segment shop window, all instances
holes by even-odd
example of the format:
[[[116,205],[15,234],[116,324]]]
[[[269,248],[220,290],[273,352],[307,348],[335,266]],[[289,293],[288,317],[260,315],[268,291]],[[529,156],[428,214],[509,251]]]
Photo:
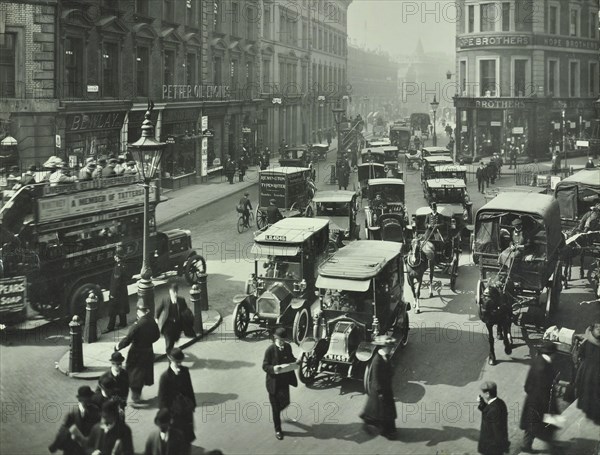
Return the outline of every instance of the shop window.
[[[270,5],[265,5],[263,9],[263,32],[264,38],[269,39],[271,39],[271,9]]]
[[[558,97],[560,95],[559,90],[559,68],[557,60],[548,60],[548,77],[547,79],[548,93],[552,96]]]
[[[231,20],[232,18],[231,32],[233,36],[238,37],[239,35],[239,4],[235,2],[231,4]]]
[[[520,59],[516,59],[514,62],[513,87],[513,96],[522,97],[527,96],[527,89],[526,85],[527,81],[527,72],[528,60]]]
[[[167,21],[168,22],[174,22],[175,18],[175,0],[163,0],[163,20]]]
[[[497,93],[496,64],[496,60],[485,60],[481,59],[480,62],[480,96],[497,96],[496,91]]]
[[[495,23],[497,19],[497,14],[496,5],[493,3],[485,3],[480,5],[480,32],[489,32],[495,30]]]
[[[103,66],[102,79],[102,92],[104,97],[118,97],[119,77],[119,56],[118,45],[115,43],[104,43],[103,47],[102,62]]]
[[[147,16],[148,14],[148,0],[136,0],[135,3],[135,12],[141,15]]]
[[[572,7],[570,10],[569,31],[569,36],[575,37],[579,36],[580,22],[580,12],[579,8]]]
[[[474,18],[475,12],[474,5],[469,5],[468,8],[468,33],[473,33],[474,31],[474,22],[475,16]]]
[[[569,64],[569,97],[580,97],[580,66],[578,61],[570,61]]]
[[[269,92],[268,87],[270,83],[270,61],[268,60],[263,60],[262,65],[263,79],[264,89],[263,87],[263,92]]]
[[[148,96],[150,67],[150,57],[149,48],[138,46],[136,49],[136,60],[135,64],[136,72],[136,95],[139,97],[144,97]]]
[[[222,62],[220,57],[215,57],[213,60],[213,81],[215,85],[221,85],[222,83]]]
[[[589,24],[590,23],[589,37],[595,40],[598,36],[598,29],[599,25],[598,18],[598,12],[594,12],[590,14]]]
[[[83,40],[77,38],[69,37],[65,39],[64,73],[64,90],[66,97],[73,98],[81,97],[83,94],[83,86],[84,82],[83,71]]]
[[[173,85],[175,82],[175,52],[172,50],[165,50],[164,55],[163,81],[163,85]]]
[[[598,62],[589,62],[589,96],[593,96],[595,97],[598,93]]]
[[[556,4],[557,5],[550,5],[548,11],[548,34],[559,34],[559,16],[560,6]]]
[[[15,96],[16,92],[16,45],[17,37],[15,33],[4,33],[0,35],[0,97],[5,97],[10,98]]]
[[[189,85],[195,85],[198,83],[196,71],[197,69],[197,62],[196,64],[197,59],[195,53],[188,53],[186,57],[186,83]]]
[[[502,5],[502,31],[510,31],[510,8],[511,6],[509,2],[503,2]]]

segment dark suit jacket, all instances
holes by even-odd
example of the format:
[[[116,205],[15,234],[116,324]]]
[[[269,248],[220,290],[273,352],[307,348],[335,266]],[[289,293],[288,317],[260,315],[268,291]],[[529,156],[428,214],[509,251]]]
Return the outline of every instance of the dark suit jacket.
[[[426,226],[431,226],[432,228],[434,224],[436,224],[440,223],[440,216],[438,211],[435,215],[432,213],[427,214],[426,219]]]
[[[126,337],[120,341],[117,347],[119,350],[131,345],[127,358],[126,367],[130,377],[130,387],[136,389],[140,389],[145,385],[151,385],[154,383],[153,370],[154,358],[153,345],[160,337],[160,332],[157,324],[151,314],[147,314],[136,321],[130,328]]]
[[[110,377],[116,380],[116,388],[115,393],[121,400],[124,405],[127,401],[130,386],[129,375],[127,371],[123,369],[120,373],[116,379],[113,375],[110,369],[100,377],[98,382],[100,383],[104,377]],[[95,393],[100,393],[100,386],[98,386]]]
[[[274,366],[289,363],[295,362],[296,360],[292,352],[291,346],[285,342],[282,353],[275,344],[271,344],[265,351],[262,368],[266,373],[266,386],[268,393],[275,394],[277,389],[289,387],[289,385],[296,387],[298,383],[295,373],[292,371],[287,373],[279,374],[274,374]]]
[[[188,368],[182,366],[180,372],[177,376],[170,367],[162,374],[159,381],[158,400],[158,409],[167,408],[173,417],[173,427],[181,431],[186,442],[190,442],[195,439],[193,414],[196,406],[196,401],[190,375]]]
[[[112,312],[116,314],[121,313],[129,314],[129,298],[127,290],[127,286],[130,278],[124,263],[120,262],[119,264],[115,264],[112,271],[110,285],[109,289],[110,293],[110,300],[109,304]]]
[[[483,454],[501,454],[509,450],[508,429],[508,416],[506,404],[503,400],[497,398],[489,404],[481,401],[479,408],[482,413],[482,417],[479,442],[478,443],[478,451]]]
[[[193,316],[190,311],[184,298],[179,296],[177,298],[177,305],[179,312],[179,320],[182,329],[186,335],[193,335]],[[169,297],[162,300],[161,304],[157,307],[155,316],[158,321],[158,325],[160,332],[164,334],[166,329],[170,329],[171,324],[167,323],[169,316],[169,310],[171,303],[170,297]]]
[[[162,450],[160,435],[160,430],[157,428],[150,433],[147,440],[145,448],[144,455],[179,455],[184,454],[188,446],[185,441],[182,432],[174,428],[169,429],[168,433],[168,437],[166,445],[166,451]]]
[[[100,413],[98,409],[95,405],[91,404],[86,407],[86,412],[84,417],[82,417],[79,408],[73,409],[67,413],[66,417],[57,434],[54,441],[49,447],[53,450],[63,450],[65,455],[80,455],[85,454],[84,448],[72,439],[69,429],[74,425],[78,428],[82,435],[87,437],[90,433],[93,426],[100,421]]]
[[[520,427],[524,430],[528,428],[530,424],[537,424],[543,421],[543,413],[556,413],[557,409],[555,398],[551,393],[556,372],[553,365],[549,363],[539,354],[532,362],[525,384],[526,397],[521,418]]]
[[[392,421],[396,419],[397,415],[392,385],[393,367],[391,360],[386,361],[377,351],[371,361],[372,374],[370,382],[371,393],[369,394],[365,408],[361,416],[368,420],[383,421]]]
[[[118,440],[119,442],[119,448],[115,451],[115,455],[134,455],[131,429],[123,422],[117,422],[113,428],[109,432],[105,434],[99,423],[93,426],[89,436],[86,440],[86,453],[90,455],[96,450],[100,450],[103,455],[113,455],[113,451]]]
[[[282,214],[276,206],[269,205],[266,210],[267,216],[267,220],[268,224],[275,224],[275,223],[283,218]]]

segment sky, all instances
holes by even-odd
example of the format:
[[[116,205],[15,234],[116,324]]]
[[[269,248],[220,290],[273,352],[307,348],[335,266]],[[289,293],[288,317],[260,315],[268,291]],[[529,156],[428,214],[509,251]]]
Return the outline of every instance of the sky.
[[[455,35],[457,11],[454,0],[353,0],[348,10],[348,34],[351,43],[360,46],[366,45],[368,49],[376,49],[380,47],[392,55],[401,54],[412,54],[417,46],[418,38],[421,38],[425,53],[436,52],[448,53],[454,56],[455,48]]]

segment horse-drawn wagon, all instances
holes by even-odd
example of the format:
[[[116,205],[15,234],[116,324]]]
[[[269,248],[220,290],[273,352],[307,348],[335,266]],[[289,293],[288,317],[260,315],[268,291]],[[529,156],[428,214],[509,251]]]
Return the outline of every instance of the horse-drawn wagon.
[[[373,342],[376,335],[393,334],[399,342],[393,349],[407,345],[409,325],[408,312],[411,306],[403,300],[404,275],[400,245],[392,242],[357,241],[338,251],[320,266],[316,286],[319,290],[320,312],[314,322],[313,336],[300,343],[302,354],[299,375],[302,383],[312,384],[319,375],[334,375],[338,377],[363,378],[365,389],[368,393],[371,374],[371,360],[377,347]]]

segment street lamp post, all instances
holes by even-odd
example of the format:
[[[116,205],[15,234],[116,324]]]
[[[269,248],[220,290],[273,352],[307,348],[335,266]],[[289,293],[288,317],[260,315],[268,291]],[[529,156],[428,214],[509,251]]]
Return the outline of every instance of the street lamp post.
[[[566,109],[567,105],[563,100],[560,104],[561,109],[562,131],[562,151],[564,158],[564,168],[568,168],[567,163],[567,159],[566,136],[566,123],[565,119],[566,113]]]
[[[439,105],[439,101],[438,103],[434,94],[434,98],[430,105],[433,112],[434,119],[433,120],[433,146],[437,146],[436,124],[436,112]]]
[[[155,140],[154,135],[154,125],[150,119],[153,107],[153,103],[149,102],[148,108],[141,128],[142,132],[140,139],[129,145],[129,149],[132,154],[137,165],[139,174],[142,179],[144,191],[144,215],[143,238],[143,256],[139,282],[138,283],[138,293],[139,299],[143,300],[147,307],[154,313],[154,285],[152,281],[152,274],[149,254],[150,220],[150,202],[149,198],[151,183],[156,177],[160,163],[166,144]]]
[[[345,111],[346,110],[338,105],[336,107],[332,108],[332,111],[334,116],[334,120],[336,124],[337,136],[337,144],[338,152],[341,151],[345,151],[341,148],[343,145],[340,136],[340,126],[342,115]]]

